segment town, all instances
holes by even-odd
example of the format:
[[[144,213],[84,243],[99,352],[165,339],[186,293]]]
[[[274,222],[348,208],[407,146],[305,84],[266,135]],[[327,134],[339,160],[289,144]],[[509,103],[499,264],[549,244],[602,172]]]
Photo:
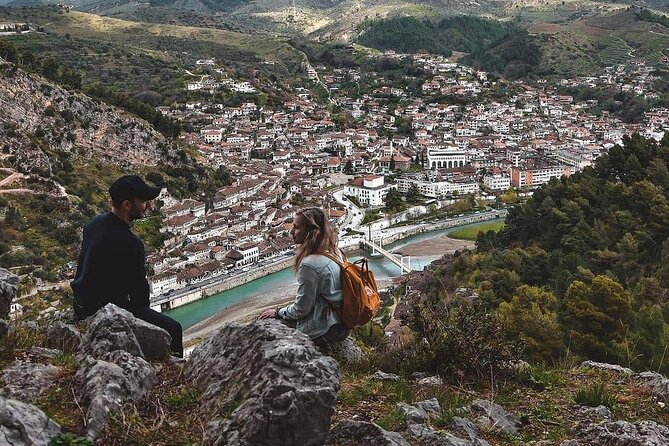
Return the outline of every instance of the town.
[[[308,205],[323,206],[341,230],[340,239],[364,232],[367,224],[388,214],[388,195],[414,201],[410,212],[398,205],[394,211],[405,219],[463,201],[471,204],[465,210],[483,209],[503,197],[527,194],[552,179],[569,176],[591,165],[596,158],[633,133],[660,140],[669,121],[669,109],[654,109],[645,113],[640,123],[628,124],[607,111],[592,113],[597,100],[576,101],[573,96],[561,92],[560,88],[605,86],[652,99],[653,68],[636,59],[626,65],[609,67],[598,77],[566,79],[553,86],[542,79],[534,83],[506,82],[441,56],[422,53],[409,56],[389,51],[367,57],[410,64],[421,76],[403,76],[400,82],[388,79],[382,72],[303,65],[309,88],[297,87],[293,98],[278,109],[258,104],[256,93],[266,88],[255,79],[234,78],[212,59],[198,61],[185,87],[192,101],[158,109],[164,114],[192,126],[193,131],[181,136],[212,169],[225,169],[235,181],[212,197],[177,201],[165,193],[161,196],[164,234],[168,235],[164,251],[148,257],[152,301],[234,271],[247,271],[254,265],[288,258],[294,249],[289,232],[294,211]],[[234,106],[216,102],[216,91],[228,91],[244,99]]]

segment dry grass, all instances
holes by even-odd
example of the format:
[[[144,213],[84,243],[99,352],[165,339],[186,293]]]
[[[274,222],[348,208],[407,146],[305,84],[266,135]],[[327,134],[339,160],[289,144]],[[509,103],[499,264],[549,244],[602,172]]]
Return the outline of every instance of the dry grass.
[[[517,445],[542,440],[554,445],[576,436],[579,424],[598,421],[582,413],[574,398],[578,392],[604,382],[606,394],[615,400],[612,411],[614,420],[626,420],[632,422],[643,420],[652,420],[665,425],[669,424],[669,410],[656,402],[648,389],[639,385],[632,379],[601,371],[536,367],[526,375],[513,380],[488,382],[482,382],[466,388],[446,384],[436,387],[421,387],[412,382],[388,383],[384,384],[367,380],[366,376],[344,372],[341,389],[333,422],[354,417],[367,421],[396,423],[395,405],[397,401],[415,402],[435,397],[439,400],[443,411],[441,417],[431,422],[435,428],[444,428],[454,415],[463,415],[458,409],[479,398],[492,400],[518,416],[522,423],[520,436],[506,436],[485,432],[484,437],[493,445]],[[395,430],[402,430],[402,425]]]
[[[208,420],[199,410],[199,401],[200,393],[187,382],[182,375],[181,368],[169,363],[163,363],[163,368],[158,374],[158,384],[151,392],[143,402],[136,406],[126,407],[123,412],[112,417],[107,427],[98,440],[101,444],[117,446],[136,445],[145,445],[160,446],[197,445],[202,444],[205,425]]]

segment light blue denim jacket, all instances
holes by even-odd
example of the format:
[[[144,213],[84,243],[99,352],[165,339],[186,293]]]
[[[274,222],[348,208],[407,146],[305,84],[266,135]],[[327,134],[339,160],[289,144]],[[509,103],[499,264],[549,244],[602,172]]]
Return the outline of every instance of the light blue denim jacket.
[[[326,333],[331,326],[342,321],[329,305],[339,310],[342,303],[341,267],[334,261],[325,256],[319,255],[309,255],[304,258],[297,272],[298,286],[295,302],[278,310],[278,315],[282,319],[296,322],[296,328],[313,339]]]

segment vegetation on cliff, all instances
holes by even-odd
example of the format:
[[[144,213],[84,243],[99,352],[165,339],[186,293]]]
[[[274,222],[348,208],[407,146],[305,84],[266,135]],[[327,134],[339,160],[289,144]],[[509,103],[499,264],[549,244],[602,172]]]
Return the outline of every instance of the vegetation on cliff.
[[[669,265],[667,254],[669,247],[669,137],[658,143],[636,135],[625,139],[622,147],[616,146],[597,160],[596,165],[568,178],[557,179],[537,190],[527,202],[511,209],[504,228],[496,233],[492,231],[478,235],[476,252],[460,255],[436,268],[431,282],[425,288],[426,303],[417,306],[428,308],[443,300],[450,290],[462,285],[475,289],[487,309],[493,311],[511,339],[519,338],[524,341],[527,353],[535,360],[551,363],[559,362],[568,353],[591,359],[622,364],[638,369],[669,371],[666,353],[669,346],[669,307],[667,302]]]

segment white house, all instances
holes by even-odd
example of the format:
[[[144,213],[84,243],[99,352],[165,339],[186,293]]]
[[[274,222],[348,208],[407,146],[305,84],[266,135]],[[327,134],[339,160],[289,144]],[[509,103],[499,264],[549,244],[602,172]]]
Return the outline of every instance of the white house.
[[[348,184],[344,186],[344,194],[357,198],[360,204],[374,206],[382,206],[384,203],[385,197],[390,190],[396,188],[396,185],[384,184],[384,177],[377,175],[371,175],[364,177],[360,177],[350,180]]]

